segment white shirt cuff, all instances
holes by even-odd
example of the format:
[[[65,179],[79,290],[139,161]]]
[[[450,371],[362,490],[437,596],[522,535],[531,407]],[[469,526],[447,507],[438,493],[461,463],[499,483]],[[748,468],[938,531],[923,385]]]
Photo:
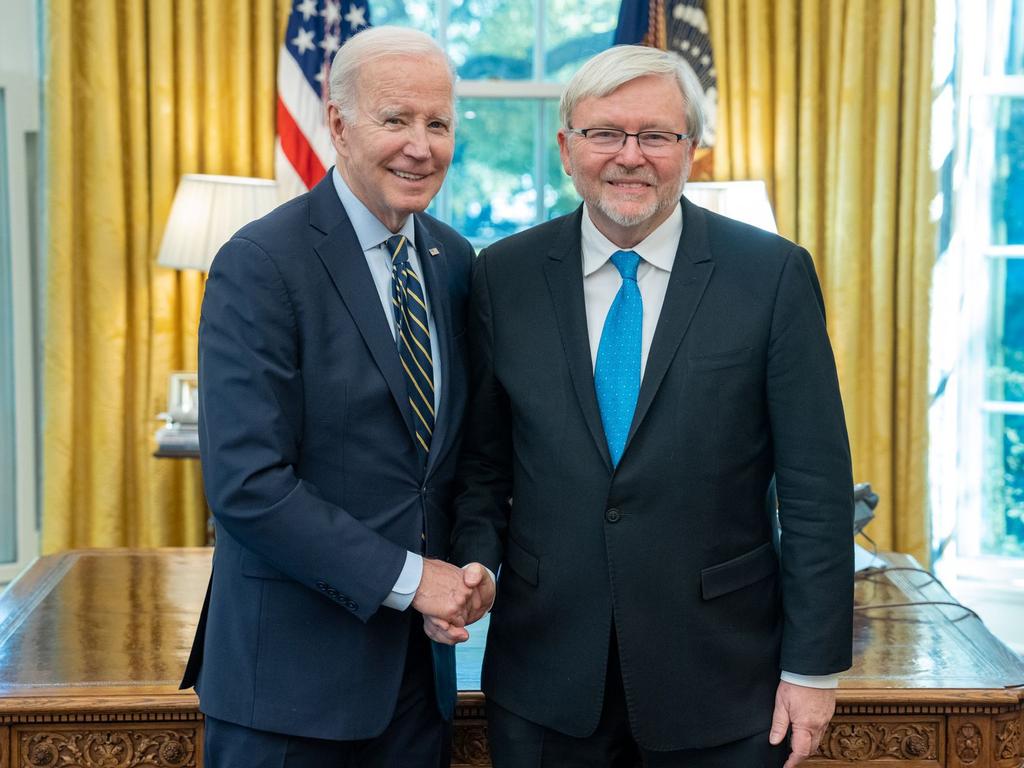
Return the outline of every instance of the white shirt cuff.
[[[839,674],[821,675],[804,675],[782,671],[780,676],[782,681],[796,685],[813,688],[826,689],[833,689],[838,687],[839,678]]]
[[[406,610],[411,604],[421,581],[423,570],[423,557],[407,550],[406,562],[390,593],[383,601],[383,606],[402,611]]]

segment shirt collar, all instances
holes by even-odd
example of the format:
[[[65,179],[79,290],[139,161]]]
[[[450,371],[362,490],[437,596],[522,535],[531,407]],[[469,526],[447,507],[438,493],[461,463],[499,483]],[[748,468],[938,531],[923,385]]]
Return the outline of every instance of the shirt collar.
[[[378,247],[394,234],[382,223],[348,187],[336,166],[331,173],[336,191],[347,214],[360,245],[364,252]],[[415,249],[415,232],[414,217],[409,215],[397,234],[405,235],[410,247]]]
[[[671,272],[683,229],[682,205],[677,203],[669,217],[644,239],[630,250],[635,252],[646,262],[666,272]],[[584,204],[581,228],[581,238],[584,276],[588,276],[603,266],[617,250],[624,250],[609,240],[596,226],[590,218],[588,205]]]

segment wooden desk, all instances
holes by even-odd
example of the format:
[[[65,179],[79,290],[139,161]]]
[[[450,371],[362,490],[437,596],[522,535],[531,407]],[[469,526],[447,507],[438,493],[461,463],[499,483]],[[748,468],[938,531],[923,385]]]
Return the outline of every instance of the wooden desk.
[[[83,550],[42,558],[0,598],[0,768],[132,768],[143,765],[165,768],[191,768],[201,765],[202,721],[194,694],[176,690],[206,586],[212,552],[208,549]],[[838,713],[823,741],[823,755],[807,765],[891,768],[1020,768],[1024,758],[1024,664],[989,634],[980,622],[956,607],[890,608],[856,616],[856,664],[841,682]],[[918,573],[891,572],[857,584],[859,605],[948,599],[943,590]],[[463,691],[459,698],[455,731],[455,765],[488,766],[481,694]],[[892,562],[909,566],[910,559],[895,557]]]

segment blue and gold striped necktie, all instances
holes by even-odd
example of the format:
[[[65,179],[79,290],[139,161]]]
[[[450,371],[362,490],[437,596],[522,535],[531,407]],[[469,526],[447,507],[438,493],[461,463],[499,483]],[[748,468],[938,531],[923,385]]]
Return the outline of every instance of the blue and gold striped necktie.
[[[429,452],[435,417],[434,408],[434,382],[428,316],[422,285],[409,261],[407,239],[397,234],[386,241],[392,264],[392,301],[398,340],[398,350],[407,381],[409,401],[414,423],[418,451],[425,464]]]

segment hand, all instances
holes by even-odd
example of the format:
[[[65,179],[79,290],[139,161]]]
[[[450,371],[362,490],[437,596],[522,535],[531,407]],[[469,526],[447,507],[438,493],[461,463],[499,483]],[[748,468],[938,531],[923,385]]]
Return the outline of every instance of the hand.
[[[793,768],[817,750],[824,732],[835,711],[835,689],[820,689],[796,685],[782,681],[778,686],[769,740],[775,746],[782,742],[788,729],[792,727],[791,752],[783,768]]]
[[[487,570],[482,564],[475,562],[467,565],[463,568],[464,584],[474,590],[469,603],[469,611],[466,618],[466,626],[477,621],[490,610],[494,600],[496,587],[494,582]]]
[[[430,639],[436,642],[449,645],[454,645],[458,643],[464,642],[469,639],[469,632],[463,627],[456,626],[442,619],[426,615],[424,615],[424,632]]]
[[[421,580],[411,604],[413,608],[425,616],[432,616],[457,627],[465,626],[470,609],[470,601],[474,591],[473,587],[467,586],[464,580],[465,573],[455,566],[439,560],[424,558]]]
[[[468,604],[464,623],[468,625],[477,621],[488,611],[493,603],[495,592],[495,584],[484,566],[478,563],[471,563],[462,569],[463,582],[472,592]],[[470,634],[463,626],[435,616],[424,615],[424,630],[428,637],[436,642],[452,645],[468,640]]]

